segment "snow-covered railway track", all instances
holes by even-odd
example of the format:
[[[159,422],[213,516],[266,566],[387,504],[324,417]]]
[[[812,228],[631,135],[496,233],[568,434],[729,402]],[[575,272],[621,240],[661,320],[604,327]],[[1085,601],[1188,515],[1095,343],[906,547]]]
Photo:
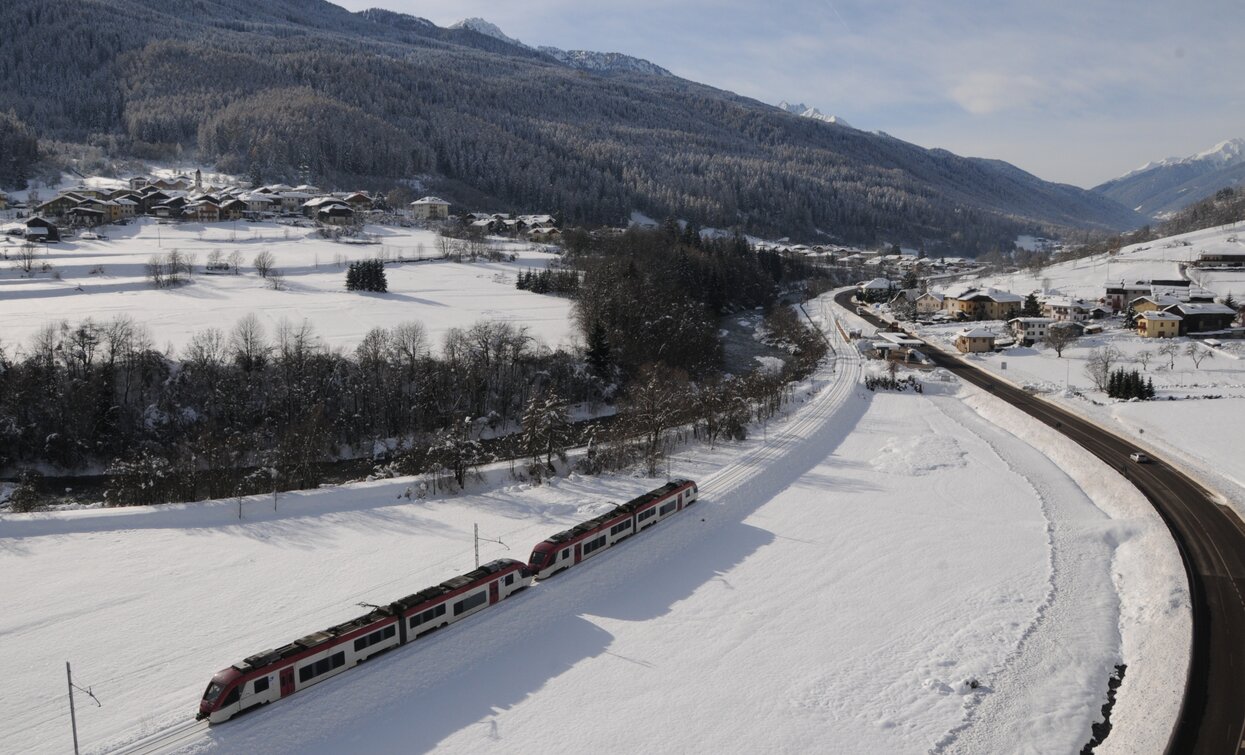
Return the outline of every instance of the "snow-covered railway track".
[[[194,740],[207,731],[208,721],[198,721],[191,719],[166,728],[112,751],[113,755],[156,755],[160,753],[172,752],[184,746]]]

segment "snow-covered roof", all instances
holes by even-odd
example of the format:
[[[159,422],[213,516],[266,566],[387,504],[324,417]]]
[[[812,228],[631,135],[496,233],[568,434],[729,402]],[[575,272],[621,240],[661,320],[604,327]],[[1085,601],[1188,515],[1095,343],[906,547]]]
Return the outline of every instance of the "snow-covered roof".
[[[892,287],[892,283],[884,278],[878,277],[866,282],[859,284],[859,288],[877,290],[881,289],[882,290],[890,289]]]
[[[409,203],[413,205],[430,205],[434,204],[441,205],[449,205],[449,202],[436,196],[427,196]]]
[[[986,328],[980,327],[963,330],[957,333],[957,337],[970,338],[995,338],[996,334]]]
[[[1179,321],[1183,319],[1179,316],[1165,311],[1147,311],[1139,314],[1138,317],[1150,321]]]
[[[1050,324],[1055,322],[1052,318],[1044,317],[1018,317],[1008,320],[1009,323],[1014,322],[1019,322],[1025,324],[1031,324],[1035,325],[1040,324]]]
[[[1235,316],[1236,310],[1223,304],[1207,302],[1183,302],[1167,308],[1167,312],[1173,309],[1179,310],[1182,315],[1203,314],[1216,314],[1231,315]]]

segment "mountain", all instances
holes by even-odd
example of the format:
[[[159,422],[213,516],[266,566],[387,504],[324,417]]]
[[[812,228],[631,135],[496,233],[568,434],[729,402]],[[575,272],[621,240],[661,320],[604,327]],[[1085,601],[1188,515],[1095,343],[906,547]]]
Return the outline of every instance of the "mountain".
[[[1135,209],[1138,213],[1150,217],[1164,216],[1214,194],[1218,190],[1227,187],[1245,185],[1245,139],[1235,138],[1221,143],[1205,151],[1189,157],[1179,158],[1174,157],[1150,163],[1125,175],[1094,187],[1094,191]]]
[[[852,127],[846,121],[836,116],[823,114],[820,110],[814,107],[809,107],[802,103],[796,104],[791,104],[785,101],[781,101],[777,107],[787,112],[816,120],[847,127]]]
[[[482,18],[474,17],[460,21],[448,28],[455,29],[467,29],[508,43],[520,47],[527,48],[528,46],[519,41],[504,34],[500,28]]]
[[[0,3],[0,27],[7,31],[0,53],[0,112],[12,111],[15,130],[28,129],[44,140],[82,144],[97,166],[112,156],[168,161],[192,158],[256,180],[308,179],[319,184],[386,189],[414,177],[463,208],[558,212],[570,223],[620,223],[633,212],[761,235],[863,243],[887,241],[963,255],[1009,246],[1017,234],[1073,228],[1123,229],[1138,226],[1143,218],[1099,194],[1047,183],[1004,163],[969,159],[875,134],[790,116],[767,104],[680,78],[629,56],[535,50],[476,19],[447,29],[413,16],[375,9],[354,13],[320,0],[43,0],[32,4]]]

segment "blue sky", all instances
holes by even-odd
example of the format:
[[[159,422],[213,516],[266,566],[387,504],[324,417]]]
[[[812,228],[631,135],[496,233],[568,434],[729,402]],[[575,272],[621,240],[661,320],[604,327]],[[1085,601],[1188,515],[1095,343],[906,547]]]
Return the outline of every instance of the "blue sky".
[[[1030,0],[904,2],[900,0],[742,0],[600,3],[589,0],[460,0],[334,0],[352,10],[377,6],[425,17],[444,27],[466,17],[482,17],[529,45],[622,52],[653,61],[680,76],[775,104],[781,100],[807,103],[865,130],[880,130],[923,146],[945,148],[959,154],[1003,159],[1047,179],[1089,187],[1157,159],[1194,154],[1232,137],[1245,137],[1245,3],[1241,0],[1196,0],[1153,2]]]

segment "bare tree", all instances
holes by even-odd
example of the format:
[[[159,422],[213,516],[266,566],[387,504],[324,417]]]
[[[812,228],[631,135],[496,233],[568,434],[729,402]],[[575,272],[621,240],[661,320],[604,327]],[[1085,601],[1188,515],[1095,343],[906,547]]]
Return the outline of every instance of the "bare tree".
[[[267,278],[275,263],[275,256],[269,251],[265,250],[257,254],[252,263],[255,269],[263,278]]]
[[[278,270],[274,269],[269,271],[266,277],[268,285],[272,290],[281,291],[286,290],[286,282],[283,273]]]
[[[1055,350],[1058,358],[1062,358],[1062,352],[1078,338],[1074,328],[1068,327],[1055,327],[1053,326],[1048,328],[1046,337],[1043,342],[1048,346]]]
[[[1092,350],[1085,366],[1085,373],[1093,382],[1097,390],[1104,392],[1107,388],[1112,368],[1122,356],[1119,350],[1109,345]]]
[[[1155,355],[1151,350],[1144,349],[1136,353],[1135,358],[1138,363],[1141,364],[1143,371],[1148,371],[1148,365]]]
[[[16,268],[22,272],[28,274],[34,270],[37,256],[37,251],[35,245],[27,239],[18,249],[16,256]]]
[[[1195,368],[1200,369],[1201,362],[1206,359],[1213,359],[1215,355],[1213,350],[1209,349],[1191,341],[1188,345],[1185,354],[1191,358],[1195,365]]]
[[[228,256],[227,261],[233,272],[236,275],[240,274],[240,268],[243,258],[243,256],[240,250],[235,250]]]
[[[163,288],[166,284],[166,270],[164,257],[161,255],[152,255],[149,259],[145,266],[145,273],[147,278],[152,285],[157,288]]]
[[[201,370],[218,369],[224,366],[227,347],[225,336],[222,331],[217,328],[208,328],[202,331],[197,331],[193,334],[185,352],[185,358],[188,363]]]
[[[249,372],[262,368],[266,362],[270,349],[265,340],[264,329],[257,316],[253,313],[249,313],[237,322],[230,338],[230,346],[235,363],[243,370]]]
[[[1180,353],[1180,348],[1179,344],[1171,340],[1167,340],[1158,350],[1159,354],[1168,358],[1169,362],[1169,370],[1174,368],[1174,363],[1176,358]]]

